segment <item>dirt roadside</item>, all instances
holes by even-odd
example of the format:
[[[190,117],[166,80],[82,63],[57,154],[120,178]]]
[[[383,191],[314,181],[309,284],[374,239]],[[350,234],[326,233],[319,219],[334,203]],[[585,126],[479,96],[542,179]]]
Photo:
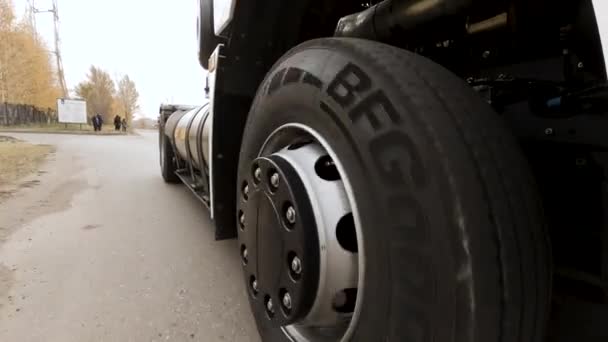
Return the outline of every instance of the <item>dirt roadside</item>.
[[[84,184],[78,184],[73,180],[68,180],[64,177],[67,171],[57,167],[57,158],[55,146],[40,144],[34,144],[8,136],[0,135],[0,248],[16,230],[40,216],[61,210],[67,207],[73,194],[82,188]],[[14,282],[14,274],[17,269],[16,265],[4,264],[0,263],[0,308],[14,299],[6,296]]]
[[[28,188],[36,185],[39,181],[34,179],[24,180],[29,176],[38,171],[46,159],[48,155],[54,151],[54,147],[47,145],[38,145],[32,144],[7,136],[0,136],[0,205],[12,196],[18,193],[19,189]],[[5,265],[0,264],[0,294],[7,293],[11,285],[13,278],[12,274],[13,270]],[[10,233],[8,227],[0,226],[0,245]]]
[[[0,135],[0,247],[14,230],[38,217],[64,209],[69,206],[69,202],[75,193],[87,187],[83,180],[73,176],[78,174],[83,169],[78,158],[69,154],[56,153],[56,147],[46,144],[35,144],[7,136]]]
[[[7,136],[0,135],[0,202],[13,193],[20,187],[27,187],[33,184],[19,182],[24,178],[37,171],[50,153],[54,152],[54,147],[47,145],[40,145],[32,144]]]
[[[35,145],[6,136],[0,136],[0,205],[10,197],[18,192],[20,188],[30,187],[36,184],[37,180],[31,180],[28,182],[22,182],[22,180],[38,170],[47,157],[53,150],[53,146],[43,145]],[[0,294],[7,293],[13,280],[12,269],[4,265],[0,264]],[[9,229],[0,226],[0,243],[2,243],[9,233]]]

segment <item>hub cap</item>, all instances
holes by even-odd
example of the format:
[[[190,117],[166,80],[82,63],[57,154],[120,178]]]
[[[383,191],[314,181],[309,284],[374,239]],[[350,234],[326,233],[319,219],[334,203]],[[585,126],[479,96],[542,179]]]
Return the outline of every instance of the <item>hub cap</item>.
[[[278,326],[290,324],[303,317],[310,309],[313,303],[319,275],[319,256],[317,232],[311,202],[304,196],[296,196],[305,191],[302,180],[289,162],[277,155],[255,159],[252,168],[252,176],[247,183],[256,184],[250,191],[244,210],[244,227],[240,235],[241,246],[246,246],[249,261],[245,266],[247,274],[254,275],[258,281],[258,294],[269,299],[271,303],[283,303],[285,294],[289,294],[289,307],[283,306],[283,310],[277,310],[278,306],[274,305],[274,316],[272,322]],[[305,218],[299,221],[290,220],[286,214],[293,211],[299,211]],[[291,264],[296,257],[302,270],[298,273],[291,271]],[[267,299],[266,303],[260,302],[258,307],[253,309],[269,312]],[[260,180],[257,184],[253,182],[253,178]]]
[[[248,196],[241,196],[238,210],[239,218],[244,217],[244,222],[240,222],[239,241],[242,251],[247,251],[247,258],[243,265],[254,312],[259,317],[266,317],[272,325],[279,327],[293,341],[337,341],[348,338],[358,317],[357,299],[362,289],[361,278],[362,259],[358,246],[361,236],[356,229],[355,218],[359,217],[352,211],[352,193],[339,169],[340,165],[326,143],[308,130],[294,127],[284,127],[285,132],[273,134],[267,141],[258,158],[251,163],[248,174],[241,178],[248,188]]]

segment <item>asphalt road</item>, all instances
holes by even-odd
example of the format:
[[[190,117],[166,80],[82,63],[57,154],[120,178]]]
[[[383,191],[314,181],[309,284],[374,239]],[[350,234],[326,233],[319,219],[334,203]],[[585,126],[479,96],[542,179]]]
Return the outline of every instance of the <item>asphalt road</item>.
[[[40,172],[22,181],[17,192],[0,203],[0,269],[0,341],[260,341],[247,303],[235,241],[216,242],[207,211],[183,186],[168,185],[163,182],[159,172],[156,132],[143,132],[138,136],[89,136],[41,134],[5,134],[36,143],[53,144],[57,149]]]

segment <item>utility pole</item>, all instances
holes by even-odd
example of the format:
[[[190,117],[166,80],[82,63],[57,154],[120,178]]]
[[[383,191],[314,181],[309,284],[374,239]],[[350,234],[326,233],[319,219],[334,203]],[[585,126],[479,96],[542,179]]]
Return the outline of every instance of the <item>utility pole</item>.
[[[66,99],[68,96],[68,91],[66,85],[61,52],[60,48],[59,23],[59,18],[57,0],[52,0],[52,8],[47,10],[38,10],[35,6],[34,1],[36,0],[31,0],[31,6],[33,10],[33,13],[49,13],[53,14],[54,30],[54,44],[55,50],[52,52],[55,56],[58,80],[62,91],[62,96]],[[33,20],[33,26],[36,27],[35,18]]]
[[[35,15],[36,14],[35,9],[35,0],[27,0],[27,5],[24,17],[27,21],[27,22],[33,30],[33,34],[35,35],[35,39],[38,40],[39,36],[38,38],[37,25]]]

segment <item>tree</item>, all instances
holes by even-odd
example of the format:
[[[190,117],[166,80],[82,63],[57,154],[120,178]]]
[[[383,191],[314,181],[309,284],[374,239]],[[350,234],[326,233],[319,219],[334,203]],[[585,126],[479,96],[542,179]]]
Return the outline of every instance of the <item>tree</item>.
[[[113,81],[108,72],[94,66],[91,66],[86,80],[77,85],[75,89],[76,94],[87,101],[87,113],[89,117],[96,114],[100,113],[106,122],[111,122],[113,118],[113,107],[115,91],[115,86]]]
[[[11,0],[0,0],[0,101],[12,103],[27,104],[42,108],[54,108],[56,99],[61,93],[57,81],[55,72],[52,66],[52,60],[47,48],[41,40],[37,38],[37,34],[30,21],[17,22],[14,13]]]
[[[125,117],[127,118],[128,122],[132,122],[133,115],[139,110],[138,99],[139,99],[139,95],[134,82],[126,75],[118,82],[118,88],[116,96],[116,110]]]
[[[15,35],[17,46],[19,49],[15,61],[18,74],[17,81],[13,88],[13,95],[19,103],[31,104],[38,107],[47,108],[55,107],[57,98],[61,96],[61,92],[59,88],[46,46],[36,38],[36,33],[33,27],[28,23],[19,24],[19,28]]]
[[[12,6],[12,2],[9,0],[0,0],[0,46],[2,46],[0,53],[0,102],[9,102],[9,79],[11,78],[9,74],[11,70],[10,55],[13,49],[12,47],[13,43],[13,27],[15,18]]]

